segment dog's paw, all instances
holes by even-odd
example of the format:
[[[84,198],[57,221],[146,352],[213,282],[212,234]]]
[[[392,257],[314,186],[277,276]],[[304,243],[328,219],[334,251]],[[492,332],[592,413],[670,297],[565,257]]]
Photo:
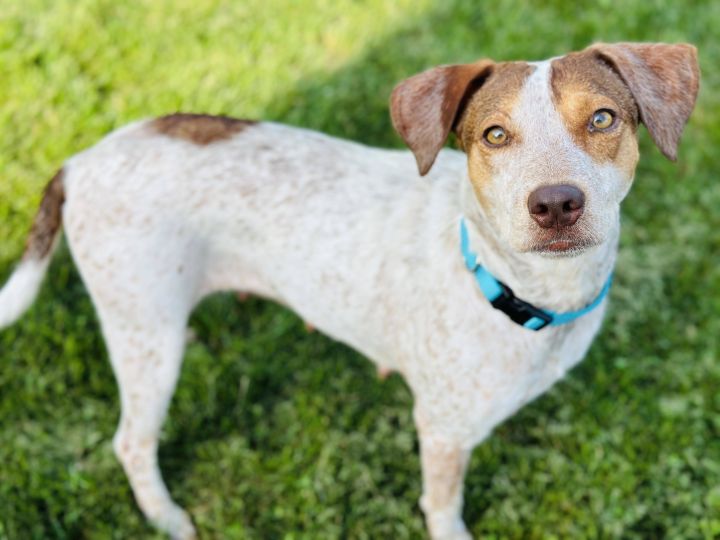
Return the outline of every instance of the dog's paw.
[[[447,515],[448,514],[438,514],[428,517],[427,523],[432,540],[472,540],[472,536],[468,531],[464,523],[461,518]]]
[[[167,533],[172,540],[197,540],[197,534],[194,526],[189,516],[184,510],[174,505],[164,512],[158,517],[153,517],[152,520],[157,527]]]
[[[461,528],[456,528],[453,530],[442,532],[435,534],[433,533],[431,536],[433,540],[473,540],[472,536],[467,530],[463,524]]]

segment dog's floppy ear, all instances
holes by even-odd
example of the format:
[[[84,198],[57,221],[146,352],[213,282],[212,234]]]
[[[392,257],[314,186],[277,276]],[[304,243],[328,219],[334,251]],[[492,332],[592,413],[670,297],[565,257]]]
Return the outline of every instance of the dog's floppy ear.
[[[688,44],[642,43],[629,43],[607,44],[599,43],[588,48],[596,53],[598,57],[616,71],[628,87],[638,107],[641,122],[645,124],[653,140],[665,156],[672,160],[676,160],[677,148],[682,131],[694,107],[699,87],[699,70],[696,47]]]
[[[420,174],[425,175],[433,164],[465,102],[467,93],[477,88],[477,82],[488,76],[494,64],[491,60],[481,60],[475,63],[434,67],[401,82],[393,89],[390,101],[390,109],[393,125],[415,156]]]

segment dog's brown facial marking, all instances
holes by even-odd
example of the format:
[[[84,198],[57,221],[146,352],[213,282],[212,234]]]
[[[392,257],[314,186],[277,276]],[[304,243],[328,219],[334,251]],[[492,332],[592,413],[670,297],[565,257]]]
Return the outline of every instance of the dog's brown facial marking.
[[[65,198],[63,182],[64,170],[60,169],[46,186],[41,203],[26,244],[23,260],[43,260],[51,250],[59,229],[62,223],[62,208]]]
[[[465,148],[481,140],[483,133],[487,127],[492,127],[494,118],[500,122],[507,118],[518,98],[520,90],[535,68],[526,62],[508,62],[496,64],[488,78],[483,82],[482,86],[469,97],[455,128],[456,133],[461,144]]]
[[[578,53],[573,53],[551,62],[551,82],[553,102],[574,142],[598,163],[613,163],[631,179],[639,156],[637,148],[636,135],[638,123],[638,108],[629,89],[617,73],[591,51],[585,51]]]
[[[497,63],[491,74],[484,83],[469,99],[455,127],[458,143],[468,156],[468,169],[473,188],[481,205],[486,206],[491,204],[483,189],[491,180],[495,172],[492,157],[503,150],[503,146],[508,147],[522,144],[522,133],[511,123],[510,116],[517,101],[522,87],[535,68],[524,62]],[[503,129],[507,139],[495,148],[485,137],[487,130],[497,125]]]
[[[608,65],[620,76],[631,92],[638,109],[640,122],[646,126],[651,137],[665,156],[672,160],[676,159],[678,146],[683,129],[694,107],[699,88],[699,66],[695,47],[687,44],[631,43],[603,44],[599,43],[586,50]]]
[[[247,128],[257,123],[249,120],[238,119],[222,116],[200,114],[177,113],[157,118],[151,122],[151,128],[157,132],[172,137],[182,139],[198,145],[207,145],[217,141],[228,139]]]

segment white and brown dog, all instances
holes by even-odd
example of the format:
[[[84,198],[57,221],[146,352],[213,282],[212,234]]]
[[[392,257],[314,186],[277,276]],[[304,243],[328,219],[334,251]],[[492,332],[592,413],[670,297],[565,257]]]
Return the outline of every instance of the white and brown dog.
[[[638,157],[636,129],[642,121],[663,154],[672,159],[698,93],[699,75],[695,48],[685,44],[597,44],[583,51],[541,62],[477,63],[436,67],[403,81],[392,92],[392,123],[413,152],[371,148],[303,129],[202,115],[177,114],[129,125],[67,161],[47,187],[23,259],[0,294],[0,328],[14,322],[34,300],[63,224],[71,251],[98,312],[120,392],[122,413],[113,445],[143,512],[159,527],[179,539],[196,535],[188,515],[173,502],[161,477],[157,459],[158,435],[180,371],[187,320],[194,306],[210,292],[231,290],[255,294],[289,306],[315,327],[362,352],[382,369],[400,372],[412,390],[421,451],[423,493],[420,503],[433,539],[469,538],[461,517],[463,479],[470,452],[497,424],[547,389],[584,356],[601,323],[619,237],[619,206],[631,186]],[[442,148],[451,130],[465,154]]]

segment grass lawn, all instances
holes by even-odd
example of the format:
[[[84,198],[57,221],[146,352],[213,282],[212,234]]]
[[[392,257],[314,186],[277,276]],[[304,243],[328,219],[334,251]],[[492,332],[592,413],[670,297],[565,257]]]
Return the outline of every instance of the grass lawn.
[[[700,99],[674,164],[665,160],[642,129],[642,155],[635,186],[624,204],[622,246],[606,324],[587,359],[560,384],[503,425],[474,452],[466,483],[465,519],[475,535],[484,538],[720,539],[720,187],[718,159],[720,144],[720,3],[713,1],[676,2],[659,0],[522,2],[321,0],[311,3],[288,0],[3,0],[0,15],[0,283],[10,276],[45,184],[63,160],[127,121],[179,110],[278,120],[377,145],[401,146],[388,118],[387,99],[394,82],[431,65],[489,57],[497,59],[540,59],[583,47],[593,41],[687,41],[698,45],[703,76]],[[160,462],[172,493],[192,514],[203,538],[309,538],[396,539],[425,537],[419,506],[420,474],[409,390],[397,376],[378,382],[369,361],[318,334],[307,334],[300,319],[274,304],[253,300],[240,305],[231,294],[206,299],[190,322],[195,334],[163,434]],[[140,515],[110,444],[120,410],[116,389],[91,303],[64,246],[54,261],[39,301],[19,324],[0,333],[0,539],[161,538]]]

